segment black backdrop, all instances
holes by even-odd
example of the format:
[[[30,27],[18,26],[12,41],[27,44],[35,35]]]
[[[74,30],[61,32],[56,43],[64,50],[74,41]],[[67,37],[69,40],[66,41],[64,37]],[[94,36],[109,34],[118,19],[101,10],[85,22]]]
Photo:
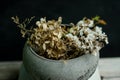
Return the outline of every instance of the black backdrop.
[[[103,27],[103,29],[108,35],[110,44],[106,46],[100,51],[101,53],[101,57],[120,57],[119,51],[120,47],[119,49],[120,41],[119,43],[120,38],[119,34],[120,30],[120,0],[111,0],[113,1],[107,0],[65,0],[24,0],[5,0],[0,2],[0,61],[17,60],[21,60],[22,58],[22,51],[25,41],[25,39],[21,38],[21,35],[18,28],[16,26],[12,21],[10,17],[12,16],[16,16],[16,15],[23,19],[27,17],[34,16],[39,17],[37,18],[43,17],[47,17],[47,19],[57,19],[57,17],[62,16],[63,18],[63,22],[66,23],[74,22],[75,23],[79,20],[86,16],[86,17],[90,18],[96,15],[103,17],[101,18],[107,21],[107,25]]]

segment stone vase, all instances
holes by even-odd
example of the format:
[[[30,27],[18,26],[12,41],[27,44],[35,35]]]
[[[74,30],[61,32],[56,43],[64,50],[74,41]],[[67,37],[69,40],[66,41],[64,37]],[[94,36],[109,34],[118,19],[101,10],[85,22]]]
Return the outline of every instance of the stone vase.
[[[25,45],[25,46],[23,50],[23,63],[20,71],[19,80],[94,80],[92,79],[95,78],[95,80],[100,80],[100,79],[98,71],[96,73],[96,69],[98,65],[99,59],[99,54],[96,56],[95,56],[91,54],[86,54],[79,57],[67,60],[55,60],[47,59],[41,56],[40,56],[33,51],[31,47],[26,44]],[[93,75],[98,75],[96,76],[95,76],[91,79],[91,78]],[[94,77],[98,77],[96,78]]]

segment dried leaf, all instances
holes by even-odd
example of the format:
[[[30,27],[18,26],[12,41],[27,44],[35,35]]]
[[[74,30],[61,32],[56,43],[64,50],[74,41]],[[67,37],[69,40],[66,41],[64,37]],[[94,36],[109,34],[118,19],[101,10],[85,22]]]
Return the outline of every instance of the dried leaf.
[[[43,24],[43,30],[46,31],[48,29],[47,24],[43,23],[42,26]]]
[[[22,37],[24,38],[26,33],[25,31],[21,30]]]
[[[98,23],[101,24],[106,25],[107,23],[103,20],[98,20]]]
[[[46,45],[47,44],[43,43],[43,50],[46,50]]]
[[[45,45],[46,44],[50,43],[50,41],[45,41]]]

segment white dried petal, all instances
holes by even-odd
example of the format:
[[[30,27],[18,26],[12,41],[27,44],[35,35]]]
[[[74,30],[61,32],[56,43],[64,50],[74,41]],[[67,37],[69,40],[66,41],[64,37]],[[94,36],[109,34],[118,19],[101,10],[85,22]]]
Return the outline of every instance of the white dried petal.
[[[78,47],[79,48],[81,44],[81,43],[78,38],[77,36],[73,36],[73,35],[69,33],[69,34],[66,35],[66,37],[70,38]]]
[[[62,17],[59,17],[58,20],[59,23],[63,22],[62,21]]]
[[[57,41],[58,43],[58,38],[56,37],[52,37],[53,42],[54,41]]]
[[[38,40],[35,40],[35,43],[38,44],[39,44]]]
[[[81,37],[82,35],[83,37],[83,31],[81,29],[79,33]]]
[[[46,23],[41,24],[43,25],[43,29],[45,32],[48,28]]]
[[[43,46],[43,50],[46,50],[46,44],[44,42]]]
[[[53,33],[56,37],[58,34],[58,32],[54,31]]]
[[[35,35],[36,40],[40,40],[40,37],[36,36]]]
[[[72,38],[73,36],[73,35],[69,33],[70,34],[65,35],[68,37]]]
[[[82,21],[80,21],[76,24],[79,26],[87,26],[83,23],[85,22],[81,20]]]
[[[106,36],[105,41],[105,43],[108,44],[109,42],[108,43],[108,38]]]
[[[62,33],[60,31],[58,34],[58,35],[59,40],[62,36]]]
[[[50,43],[50,41],[45,41],[45,45],[46,44]]]
[[[89,27],[93,27],[94,23],[94,21],[93,20],[89,20],[89,24],[88,25]]]
[[[40,21],[42,23],[46,23],[46,18],[41,18]]]
[[[102,34],[102,28],[97,26],[95,28],[95,32],[100,35]]]
[[[49,25],[49,30],[54,30],[54,29],[53,25]]]
[[[86,49],[86,46],[84,45],[82,45],[81,48]]]
[[[84,26],[93,27],[94,25],[94,21],[89,19],[87,21],[81,20],[77,23],[77,26]]]
[[[88,34],[86,38],[88,40],[94,41],[95,39],[95,35],[93,34]]]
[[[51,45],[53,48],[54,44],[54,41],[52,40]]]
[[[39,28],[41,25],[40,21],[36,21],[36,24]]]
[[[48,54],[49,56],[52,52],[52,50],[47,49]]]

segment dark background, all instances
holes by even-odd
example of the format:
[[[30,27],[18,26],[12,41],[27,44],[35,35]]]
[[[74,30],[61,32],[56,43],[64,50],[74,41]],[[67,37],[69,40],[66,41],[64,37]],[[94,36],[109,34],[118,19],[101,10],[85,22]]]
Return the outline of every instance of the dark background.
[[[16,26],[12,21],[11,18],[12,16],[16,16],[16,15],[23,19],[31,16],[35,16],[39,18],[42,17],[47,17],[47,19],[56,19],[60,16],[64,17],[63,18],[63,23],[68,23],[72,22],[76,23],[85,16],[89,18],[93,17],[97,15],[101,16],[101,18],[107,21],[107,25],[103,27],[103,31],[105,31],[109,38],[109,45],[105,46],[100,52],[101,52],[101,57],[120,57],[120,47],[119,49],[120,41],[120,35],[119,37],[120,29],[120,0],[111,0],[113,1],[107,0],[109,1],[105,0],[69,0],[46,0],[5,0],[0,2],[0,61],[7,61],[18,60],[22,60],[22,51],[25,41],[26,40],[22,38],[18,28]]]

